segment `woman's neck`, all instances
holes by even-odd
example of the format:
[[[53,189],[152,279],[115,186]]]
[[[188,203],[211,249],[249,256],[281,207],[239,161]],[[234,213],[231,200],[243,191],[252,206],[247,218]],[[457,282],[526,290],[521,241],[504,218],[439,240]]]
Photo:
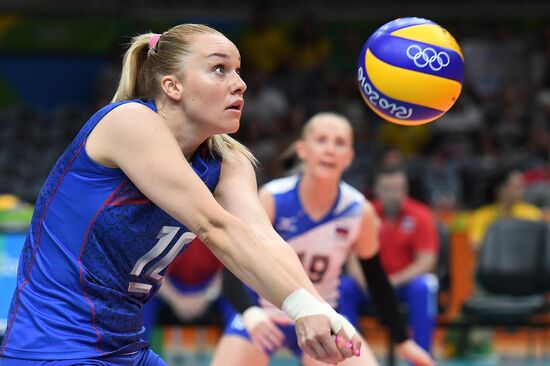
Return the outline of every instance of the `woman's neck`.
[[[299,191],[301,203],[308,216],[314,220],[317,220],[325,216],[334,205],[338,196],[339,188],[339,181],[324,179],[320,179],[311,175],[304,174],[300,182]]]
[[[172,125],[168,122],[169,127],[176,139],[185,157],[188,159],[192,156],[201,144],[206,140],[208,136],[198,137],[202,135],[200,135],[199,131],[194,131],[193,125],[191,124],[174,123]]]
[[[176,139],[185,157],[188,159],[192,156],[201,144],[209,137],[205,132],[200,130],[194,123],[190,122],[182,112],[177,108],[164,105],[159,108],[157,104],[158,109],[158,113],[164,121]]]

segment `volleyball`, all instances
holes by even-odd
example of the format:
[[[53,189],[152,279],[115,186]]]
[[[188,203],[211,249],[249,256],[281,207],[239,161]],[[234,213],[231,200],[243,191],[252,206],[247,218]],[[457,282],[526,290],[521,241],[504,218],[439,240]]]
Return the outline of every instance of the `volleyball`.
[[[464,76],[464,59],[460,47],[452,35],[442,27],[430,20],[414,17],[408,17],[390,21],[379,28],[368,38],[363,47],[359,58],[357,78],[361,94],[365,102],[374,112],[387,121],[402,125],[419,125],[434,121],[450,109],[460,95]]]

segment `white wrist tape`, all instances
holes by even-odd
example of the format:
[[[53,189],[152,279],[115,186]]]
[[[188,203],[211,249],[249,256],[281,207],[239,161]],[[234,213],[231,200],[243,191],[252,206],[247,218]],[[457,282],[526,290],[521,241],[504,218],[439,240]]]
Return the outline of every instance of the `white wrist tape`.
[[[282,310],[294,321],[302,317],[306,316],[324,314],[327,312],[320,301],[315,298],[312,294],[303,288],[298,288],[289,295],[282,303]]]
[[[264,310],[257,306],[252,306],[243,312],[242,317],[243,323],[247,330],[251,330],[255,328],[258,324],[270,319]]]
[[[331,324],[331,328],[334,333],[338,332],[343,328],[347,337],[351,339],[355,333],[355,328],[343,317],[334,310],[328,303],[317,300],[313,295],[303,288],[299,288],[291,293],[283,302],[282,309],[294,322],[303,316],[320,315],[324,315],[328,317]]]

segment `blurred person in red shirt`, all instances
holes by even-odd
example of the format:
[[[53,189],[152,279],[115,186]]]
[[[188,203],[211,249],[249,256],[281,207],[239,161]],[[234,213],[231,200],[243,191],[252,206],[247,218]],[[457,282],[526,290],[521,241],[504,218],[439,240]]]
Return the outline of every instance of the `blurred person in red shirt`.
[[[430,353],[437,312],[437,300],[438,282],[436,277],[433,273],[438,257],[439,245],[436,220],[428,206],[408,196],[408,186],[406,172],[399,166],[393,165],[389,167],[383,167],[377,174],[375,180],[375,198],[373,205],[380,219],[381,224],[379,233],[380,245],[380,256],[383,267],[395,289],[398,299],[406,304],[408,308],[409,323],[413,334],[413,340]],[[368,292],[366,301],[371,301]],[[364,281],[359,277],[359,281],[364,285]]]

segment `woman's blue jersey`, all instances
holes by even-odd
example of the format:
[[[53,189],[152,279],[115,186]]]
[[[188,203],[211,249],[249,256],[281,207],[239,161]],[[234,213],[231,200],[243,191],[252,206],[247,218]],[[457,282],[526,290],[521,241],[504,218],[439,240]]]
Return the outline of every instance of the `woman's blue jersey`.
[[[156,111],[153,101],[132,100],[110,104],[93,115],[54,166],[39,194],[29,232],[20,257],[17,288],[14,293],[0,355],[30,359],[69,359],[95,357],[112,353],[119,354],[133,352],[148,345],[140,338],[143,333],[141,307],[160,287],[166,267],[196,235],[146,198],[120,169],[105,167],[93,161],[86,153],[85,145],[88,135],[104,116],[119,105],[130,102],[140,103]],[[191,166],[212,192],[220,176],[221,158],[197,152],[191,159]]]

